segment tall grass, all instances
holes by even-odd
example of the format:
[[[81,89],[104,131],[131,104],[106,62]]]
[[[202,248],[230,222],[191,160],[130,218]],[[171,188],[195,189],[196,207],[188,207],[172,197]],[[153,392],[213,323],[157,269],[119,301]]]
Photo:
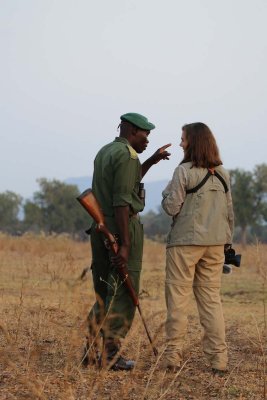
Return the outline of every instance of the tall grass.
[[[87,313],[94,301],[94,295],[90,271],[82,281],[80,275],[84,268],[90,266],[91,253],[89,243],[75,242],[64,236],[53,237],[26,235],[18,238],[1,235],[0,242],[0,399],[65,399],[148,399],[266,399],[266,295],[267,247],[260,244],[248,247],[242,254],[242,265],[240,269],[235,268],[231,275],[223,276],[222,292],[229,350],[229,371],[224,378],[213,377],[204,359],[201,348],[202,334],[193,298],[191,303],[188,331],[185,343],[183,368],[176,374],[167,374],[161,367],[161,358],[153,355],[141,322],[137,314],[132,328],[122,345],[122,354],[137,361],[135,369],[130,373],[101,370],[92,366],[86,369],[81,366],[82,349],[87,330],[86,321]],[[166,313],[164,297],[165,250],[163,244],[146,241],[145,246],[140,300],[145,317],[160,353],[164,350],[164,324]]]

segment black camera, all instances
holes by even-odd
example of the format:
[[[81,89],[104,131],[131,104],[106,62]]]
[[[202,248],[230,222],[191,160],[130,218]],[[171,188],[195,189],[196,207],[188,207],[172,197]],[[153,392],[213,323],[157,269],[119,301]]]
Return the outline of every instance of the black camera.
[[[241,261],[241,254],[235,254],[235,250],[231,247],[225,251],[225,259],[223,267],[223,272],[224,274],[228,274],[232,272],[232,265],[238,267],[240,267]]]

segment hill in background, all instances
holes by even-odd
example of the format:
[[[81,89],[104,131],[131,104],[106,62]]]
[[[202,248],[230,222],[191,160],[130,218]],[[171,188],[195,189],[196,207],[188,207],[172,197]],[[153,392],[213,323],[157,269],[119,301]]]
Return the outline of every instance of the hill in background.
[[[160,206],[162,197],[161,193],[166,186],[169,180],[158,180],[160,181],[146,182],[145,181],[146,198],[146,202],[145,213],[151,210],[157,211]],[[88,188],[92,186],[92,177],[83,177],[69,178],[65,180],[65,183],[70,184],[77,185],[77,186],[81,192]]]

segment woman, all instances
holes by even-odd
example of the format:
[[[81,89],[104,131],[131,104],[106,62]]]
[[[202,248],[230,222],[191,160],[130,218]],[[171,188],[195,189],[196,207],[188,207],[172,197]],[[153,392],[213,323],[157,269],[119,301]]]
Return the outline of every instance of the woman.
[[[207,125],[198,122],[183,126],[180,146],[183,148],[184,154],[183,160],[175,170],[172,179],[163,192],[162,206],[166,213],[173,217],[173,223],[167,239],[166,262],[166,298],[167,310],[166,333],[167,345],[164,357],[167,369],[176,371],[182,363],[182,348],[187,326],[187,310],[192,290],[196,299],[201,324],[204,330],[203,345],[204,353],[211,366],[214,373],[222,374],[226,369],[227,363],[227,348],[225,340],[225,328],[220,296],[221,277],[224,260],[224,247],[232,243],[233,225],[233,210],[230,189],[229,175],[223,167],[218,148],[214,137]]]

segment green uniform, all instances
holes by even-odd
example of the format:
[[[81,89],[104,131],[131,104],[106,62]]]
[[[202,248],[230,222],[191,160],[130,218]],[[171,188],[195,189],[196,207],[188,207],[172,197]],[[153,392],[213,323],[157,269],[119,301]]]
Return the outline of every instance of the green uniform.
[[[92,190],[101,206],[108,229],[114,234],[118,234],[118,229],[116,225],[114,214],[114,207],[128,205],[130,209],[129,226],[129,231],[131,244],[128,263],[127,267],[135,290],[138,295],[143,248],[143,228],[136,214],[144,209],[143,201],[138,197],[139,186],[141,179],[141,165],[136,152],[125,138],[119,137],[101,149],[95,158]],[[93,224],[91,232],[92,260],[92,270],[94,287],[96,294],[96,302],[89,314],[89,327],[92,333],[95,323],[99,324],[107,314],[102,331],[106,338],[120,338],[125,337],[132,323],[135,311],[135,307],[124,285],[120,280],[115,267],[110,265],[109,253],[104,244],[103,236],[94,229],[95,225]]]

